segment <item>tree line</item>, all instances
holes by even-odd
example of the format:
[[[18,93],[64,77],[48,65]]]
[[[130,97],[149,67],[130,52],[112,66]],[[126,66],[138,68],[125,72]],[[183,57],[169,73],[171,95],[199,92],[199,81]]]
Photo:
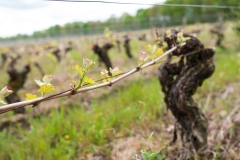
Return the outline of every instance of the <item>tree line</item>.
[[[72,36],[79,35],[77,36],[86,35],[97,34],[101,33],[107,27],[114,31],[122,31],[146,29],[153,27],[163,27],[179,25],[183,23],[183,18],[190,24],[198,22],[215,22],[219,19],[216,17],[220,14],[229,18],[229,13],[231,13],[231,9],[222,9],[201,7],[195,8],[195,7],[163,6],[153,6],[146,9],[139,9],[135,15],[131,15],[125,12],[120,18],[113,15],[105,21],[98,21],[78,22],[68,23],[62,26],[58,25],[54,25],[47,29],[42,31],[35,31],[32,35],[20,34],[12,37],[2,38],[0,36],[0,42],[7,41],[18,40],[37,39],[51,37],[57,37]],[[201,1],[193,0],[187,0],[183,1],[179,0],[166,0],[164,4],[191,4],[210,5],[233,6],[239,6],[238,0],[230,0],[226,1],[222,0],[205,0]]]

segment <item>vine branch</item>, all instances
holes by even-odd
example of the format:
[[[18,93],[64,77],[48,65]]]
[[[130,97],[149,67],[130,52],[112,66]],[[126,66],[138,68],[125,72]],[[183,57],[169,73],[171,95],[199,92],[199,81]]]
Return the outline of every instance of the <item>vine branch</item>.
[[[74,94],[80,93],[92,90],[99,88],[102,88],[107,86],[111,86],[115,83],[137,72],[156,63],[158,61],[175,50],[179,47],[186,45],[186,43],[185,42],[180,45],[178,45],[174,47],[162,54],[162,55],[151,61],[133,69],[110,81],[99,84],[92,86],[81,88],[77,90]],[[23,101],[6,105],[0,107],[0,114],[10,111],[17,108],[22,107],[29,105],[37,106],[39,103],[53,99],[56,99],[62,97],[74,95],[72,94],[72,90],[68,90],[66,91],[52,95],[46,97],[42,97],[31,100]]]

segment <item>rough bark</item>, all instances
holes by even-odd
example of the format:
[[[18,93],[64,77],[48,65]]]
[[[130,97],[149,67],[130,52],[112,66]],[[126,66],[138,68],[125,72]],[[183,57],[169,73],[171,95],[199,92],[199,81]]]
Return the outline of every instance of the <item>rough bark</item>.
[[[215,69],[213,61],[214,50],[210,49],[204,49],[203,44],[199,40],[194,37],[187,35],[183,35],[186,37],[192,38],[186,42],[186,45],[173,52],[172,55],[168,57],[168,60],[159,67],[159,73],[158,77],[163,91],[165,95],[164,100],[168,109],[172,112],[173,115],[176,119],[176,123],[175,128],[177,133],[180,133],[181,141],[181,153],[180,160],[188,160],[193,158],[204,159],[205,155],[205,151],[207,147],[208,125],[208,121],[197,104],[194,100],[192,96],[197,92],[197,88],[201,86],[204,80],[212,75]],[[171,38],[166,37],[165,35],[164,39],[167,43],[169,48],[178,44],[177,41],[177,30],[171,30]],[[173,56],[177,56],[179,59],[179,61],[175,63],[171,62]],[[177,134],[175,134],[174,141],[175,142],[177,138]]]
[[[99,57],[99,62],[103,62],[105,65],[107,70],[109,71],[109,68],[113,68],[112,65],[112,64],[109,57],[107,53],[109,52],[107,51],[113,47],[113,45],[109,43],[108,43],[106,44],[101,47],[100,48],[97,44],[93,45],[92,50],[93,48],[93,50]]]

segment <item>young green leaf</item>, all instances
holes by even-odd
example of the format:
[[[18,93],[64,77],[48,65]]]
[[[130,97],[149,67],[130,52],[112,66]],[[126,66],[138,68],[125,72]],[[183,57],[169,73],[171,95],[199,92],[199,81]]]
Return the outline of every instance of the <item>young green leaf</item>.
[[[88,59],[85,57],[83,57],[83,61],[82,66],[84,69],[87,69],[92,65],[96,63],[92,61],[93,60]]]
[[[157,50],[153,53],[155,56],[159,56],[163,54],[164,52],[162,48],[157,48]]]
[[[82,67],[78,66],[80,65],[76,65],[71,67],[76,71],[77,71],[77,72],[81,77],[84,73]]]
[[[72,66],[72,68],[76,71],[77,71],[80,76],[79,81],[76,86],[75,83],[72,88],[75,90],[77,90],[81,87],[86,83],[90,84],[95,83],[95,81],[89,77],[86,77],[87,72],[89,67],[93,65],[94,64],[96,63],[92,61],[93,60],[88,59],[85,57],[83,57],[82,67],[81,67],[78,65]]]
[[[48,92],[51,92],[55,90],[53,85],[49,84],[45,84],[41,85],[39,90],[37,91],[43,94],[41,95],[43,95]]]
[[[7,104],[3,99],[12,93],[13,93],[13,91],[8,89],[6,85],[0,92],[0,103],[3,104]]]
[[[6,97],[12,93],[13,93],[13,91],[8,89],[6,85],[3,89],[2,87],[2,90],[0,92],[0,96],[5,97]]]
[[[190,37],[184,37],[182,32],[179,32],[177,35],[177,42],[181,44],[182,43],[190,39]]]
[[[50,85],[52,84],[50,83],[53,79],[53,76],[51,75],[45,75],[43,78],[43,82],[42,82],[39,80],[35,80],[35,81],[39,87],[40,87],[45,84]]]
[[[147,58],[152,59],[153,59],[158,56],[159,56],[164,53],[162,48],[158,48],[158,44],[157,46],[156,44],[152,46],[153,45],[149,44],[145,46],[146,50],[152,54],[148,56],[150,57]]]
[[[83,81],[88,84],[92,84],[96,82],[91,78],[86,76],[85,76]]]
[[[141,150],[142,156],[144,159],[144,160],[148,160],[149,156],[148,152]]]
[[[157,51],[158,47],[155,43],[155,46],[154,44],[151,52],[153,54]]]
[[[160,46],[164,45],[163,44],[162,40],[158,39],[155,43],[156,45]]]
[[[159,48],[158,47],[156,44],[154,45],[149,44],[145,46],[145,49],[152,54],[155,52],[157,52],[155,51]]]
[[[168,50],[168,46],[166,42],[164,42],[162,47],[163,51],[167,51]]]
[[[170,38],[171,40],[171,30],[167,30],[166,33],[166,37]]]
[[[109,75],[108,73],[110,73],[105,69],[100,72],[102,78],[104,78],[103,82],[107,82],[112,80],[112,79]]]
[[[43,78],[43,82],[47,84],[50,84],[51,80],[52,81],[54,77],[53,75],[45,75]]]
[[[153,46],[150,44],[149,44],[145,46],[145,48],[148,52],[152,52]]]
[[[118,67],[113,68],[115,69],[110,68],[110,73],[113,75],[111,76],[115,76],[114,77],[123,73],[121,70],[120,71]]]
[[[44,84],[46,83],[44,83],[39,80],[35,80],[35,81],[39,87]]]
[[[8,104],[6,102],[1,99],[0,100],[0,104]]]
[[[144,62],[148,60],[149,59],[149,55],[146,53],[147,52],[141,51],[139,55],[138,61],[138,65],[141,66],[145,63]]]
[[[37,95],[32,94],[28,93],[27,92],[25,99],[26,100],[32,100],[37,98]]]

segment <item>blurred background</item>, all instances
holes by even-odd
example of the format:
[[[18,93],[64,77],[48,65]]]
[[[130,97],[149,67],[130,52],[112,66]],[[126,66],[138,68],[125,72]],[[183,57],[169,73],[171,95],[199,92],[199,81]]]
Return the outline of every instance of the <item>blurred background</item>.
[[[1,0],[0,5],[1,13],[0,17],[1,21],[0,42],[3,43],[34,41],[40,41],[49,38],[55,38],[102,34],[104,29],[108,27],[117,32],[122,31],[133,31],[152,28],[155,27],[160,28],[172,26],[208,22],[215,22],[223,20],[223,18],[227,18],[228,20],[236,18],[234,7],[237,7],[238,2],[236,0],[222,1],[215,0],[201,2],[192,0],[181,2],[183,1],[159,1],[155,0],[143,1],[138,1],[137,4],[124,4],[114,3],[119,1],[111,1],[112,3],[103,3],[77,2],[51,1],[23,0],[19,1],[15,0],[11,0],[7,1]],[[151,6],[156,3],[161,4],[176,4],[172,6]],[[137,3],[134,1],[121,1],[121,3]],[[208,7],[203,5],[223,6],[221,7]],[[190,6],[195,4],[204,6]],[[225,6],[233,6],[232,8],[228,8]],[[175,5],[180,3],[182,6]],[[186,6],[183,4],[192,4]]]

